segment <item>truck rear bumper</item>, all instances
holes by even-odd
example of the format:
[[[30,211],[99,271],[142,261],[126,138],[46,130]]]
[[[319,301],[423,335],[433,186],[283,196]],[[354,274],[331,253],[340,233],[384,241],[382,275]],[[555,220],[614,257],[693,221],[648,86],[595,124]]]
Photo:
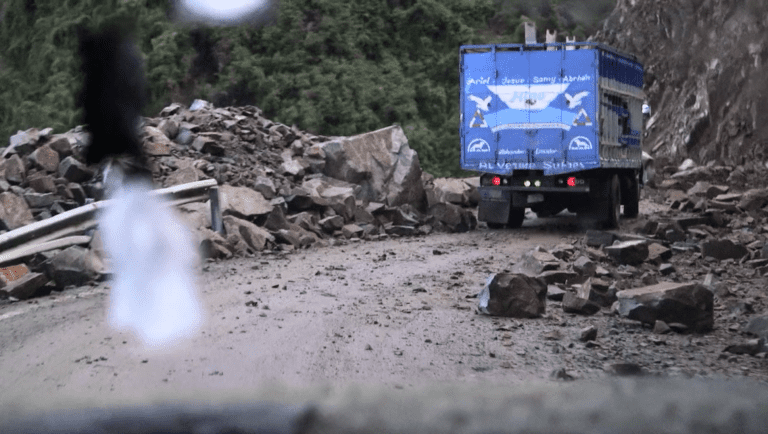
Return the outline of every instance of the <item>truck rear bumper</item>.
[[[480,202],[478,210],[478,220],[492,223],[507,224],[511,207],[518,208],[525,208],[544,201],[544,195],[587,195],[590,191],[589,186],[577,186],[566,188],[540,187],[497,186],[482,186],[477,188],[480,196]]]

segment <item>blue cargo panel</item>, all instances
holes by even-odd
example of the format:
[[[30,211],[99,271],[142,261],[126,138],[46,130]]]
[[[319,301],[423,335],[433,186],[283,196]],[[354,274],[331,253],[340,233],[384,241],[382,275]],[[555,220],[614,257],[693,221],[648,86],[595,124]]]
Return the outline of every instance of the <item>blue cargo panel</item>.
[[[600,131],[601,97],[602,105],[613,100],[600,93],[603,85],[608,86],[610,91],[635,95],[642,91],[643,71],[642,65],[607,47],[592,43],[583,43],[573,49],[565,49],[565,44],[553,44],[550,51],[546,45],[527,46],[520,44],[469,46],[461,48],[462,169],[507,175],[519,169],[538,169],[549,175],[599,168],[605,161],[605,155],[616,152],[612,147],[608,153],[601,151],[601,141],[614,136]],[[615,146],[632,146],[640,142],[634,117],[622,131],[615,134]],[[638,102],[629,100],[628,108],[612,106],[611,111],[621,110],[615,117],[622,120]]]
[[[468,166],[477,167],[483,162],[494,160],[497,150],[497,141],[489,126],[496,123],[496,113],[499,109],[500,100],[493,98],[489,88],[495,86],[496,80],[495,50],[481,53],[465,53],[462,59],[461,76],[462,90],[461,95],[462,123],[461,128],[462,148],[462,166]]]
[[[576,170],[595,167],[599,161],[599,131],[598,106],[599,102],[598,83],[596,76],[597,50],[585,50],[564,50],[563,73],[563,81],[569,85],[564,93],[564,123],[568,123],[568,128],[564,130],[564,137],[563,141],[567,154],[567,166]]]

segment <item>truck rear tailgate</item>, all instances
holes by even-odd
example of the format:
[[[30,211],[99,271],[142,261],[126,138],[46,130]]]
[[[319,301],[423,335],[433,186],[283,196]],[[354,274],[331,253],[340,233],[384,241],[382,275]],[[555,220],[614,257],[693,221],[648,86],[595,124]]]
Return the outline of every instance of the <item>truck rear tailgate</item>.
[[[600,166],[597,111],[598,104],[597,49],[558,50],[529,49],[518,46],[493,45],[489,46],[466,46],[461,48],[461,109],[462,169],[507,175],[518,169],[543,169],[545,176],[595,168]]]

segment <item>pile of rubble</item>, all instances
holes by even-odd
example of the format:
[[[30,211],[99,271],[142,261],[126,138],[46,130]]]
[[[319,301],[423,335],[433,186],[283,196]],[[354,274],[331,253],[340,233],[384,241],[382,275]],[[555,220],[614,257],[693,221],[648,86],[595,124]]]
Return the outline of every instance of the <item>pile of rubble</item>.
[[[601,311],[639,321],[653,328],[656,333],[680,332],[706,333],[713,329],[717,317],[726,317],[734,323],[728,327],[743,331],[748,338],[742,343],[726,348],[732,353],[766,356],[768,336],[768,316],[749,316],[768,308],[768,294],[764,289],[768,272],[768,188],[749,189],[745,192],[731,192],[730,183],[738,183],[739,170],[728,167],[697,167],[688,161],[678,168],[665,168],[666,173],[675,172],[649,193],[661,212],[650,213],[624,225],[628,232],[611,232],[588,230],[583,238],[571,244],[561,244],[550,250],[539,247],[525,254],[507,272],[494,275],[479,296],[479,310],[486,314],[524,318],[538,317],[545,313],[547,300],[558,303],[564,312],[591,316]],[[594,339],[596,330],[584,330],[584,340]]]
[[[627,232],[611,232],[588,230],[582,239],[570,244],[561,244],[549,250],[540,247],[525,254],[505,272],[493,276],[479,296],[479,310],[486,314],[524,318],[538,317],[545,313],[547,301],[557,303],[564,312],[591,316],[601,311],[622,316],[648,325],[657,333],[680,332],[706,333],[713,329],[716,319],[729,319],[729,329],[743,331],[748,338],[742,343],[728,347],[729,352],[766,356],[768,336],[768,316],[753,315],[768,308],[768,294],[764,289],[768,272],[768,187],[734,193],[728,185],[739,172],[729,167],[695,167],[688,161],[650,193],[661,212],[650,213],[623,225]],[[585,331],[585,340],[594,339],[594,331]]]
[[[435,179],[421,170],[417,153],[410,148],[401,127],[394,126],[352,137],[320,137],[265,119],[257,106],[218,108],[198,99],[187,110],[176,103],[162,110],[158,118],[144,118],[143,147],[149,157],[155,185],[166,187],[208,179],[217,180],[224,230],[220,233],[212,231],[210,202],[181,204],[178,211],[196,233],[204,257],[225,258],[268,250],[292,250],[358,239],[375,240],[390,237],[423,235],[436,231],[468,231],[478,226],[471,207],[477,204],[476,180]],[[62,134],[52,134],[52,129],[20,131],[10,138],[9,146],[0,150],[0,234],[105,198],[100,168],[83,165],[82,154],[89,138],[81,126]],[[16,281],[0,293],[21,299],[35,295],[43,285],[61,288],[85,283],[103,273],[105,259],[97,230],[89,230],[90,243],[35,255],[25,264],[39,273],[28,273],[34,285]]]

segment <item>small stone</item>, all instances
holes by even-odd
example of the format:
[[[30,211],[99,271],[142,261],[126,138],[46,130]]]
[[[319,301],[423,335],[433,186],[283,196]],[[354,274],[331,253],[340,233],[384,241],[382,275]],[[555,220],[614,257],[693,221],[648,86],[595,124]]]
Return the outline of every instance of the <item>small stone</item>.
[[[593,276],[597,268],[596,264],[586,256],[580,256],[573,264],[573,270],[585,277],[589,277]]]
[[[492,276],[486,285],[478,296],[478,307],[481,312],[489,315],[522,318],[532,318],[539,317],[545,313],[546,309],[545,299],[547,290],[547,285],[539,279],[518,273],[500,273]]]
[[[562,301],[564,295],[566,291],[562,289],[556,285],[547,285],[547,299],[555,301]]]
[[[77,183],[86,181],[92,178],[95,173],[87,167],[71,156],[65,158],[59,163],[58,170],[59,176],[66,178],[68,181]]]
[[[589,246],[595,247],[604,246],[611,246],[616,238],[614,234],[608,232],[590,229],[586,231],[585,239],[585,243]]]
[[[342,232],[346,238],[358,238],[363,234],[363,230],[360,226],[353,224],[348,224],[341,227]]]
[[[584,328],[580,330],[580,341],[584,342],[596,340],[598,330],[593,324],[589,326]]]
[[[641,366],[637,364],[633,363],[616,363],[618,364],[613,364],[608,367],[607,371],[612,374],[618,376],[638,376],[643,374],[643,370]]]
[[[592,315],[596,313],[600,310],[600,306],[590,300],[578,297],[574,291],[569,291],[564,294],[562,305],[564,313],[574,313],[586,315]]]
[[[672,330],[671,329],[665,322],[660,320],[656,320],[654,324],[653,332],[657,334],[664,334],[668,333]]]
[[[672,256],[672,251],[668,248],[660,244],[656,243],[651,243],[648,247],[648,256],[647,261],[654,263],[658,263],[669,260]]]
[[[635,240],[631,241],[618,242],[611,246],[606,246],[604,249],[607,254],[622,264],[629,264],[634,265],[642,263],[649,256],[649,251],[647,242],[643,240]]]
[[[676,271],[676,268],[671,264],[667,263],[660,265],[659,270],[660,274],[666,276]]]

